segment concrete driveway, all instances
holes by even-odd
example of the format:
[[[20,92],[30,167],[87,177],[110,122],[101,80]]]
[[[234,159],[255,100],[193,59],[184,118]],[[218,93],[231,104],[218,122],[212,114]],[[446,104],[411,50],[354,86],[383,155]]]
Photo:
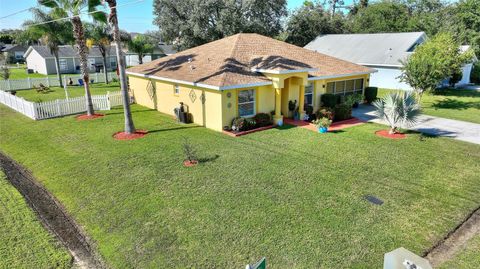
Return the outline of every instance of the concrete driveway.
[[[480,124],[448,119],[425,115],[421,115],[416,125],[409,129],[431,135],[449,137],[455,139],[473,143],[480,144]],[[363,121],[372,122],[383,124],[387,124],[379,119],[374,115],[374,106],[365,105],[361,105],[352,111],[353,116]]]

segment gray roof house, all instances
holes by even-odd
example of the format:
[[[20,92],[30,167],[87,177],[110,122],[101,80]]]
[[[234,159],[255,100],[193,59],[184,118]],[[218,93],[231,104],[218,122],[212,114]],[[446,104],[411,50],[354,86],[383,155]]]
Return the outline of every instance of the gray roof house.
[[[173,47],[173,45],[168,45],[162,42],[159,42],[157,46],[152,53],[146,53],[142,59],[144,64],[145,63],[150,62],[159,58],[171,55],[177,53],[177,52]],[[139,63],[138,54],[131,52],[127,49],[125,50],[126,64],[128,66],[134,66],[139,65]]]
[[[386,33],[364,34],[343,34],[321,35],[305,46],[305,48],[358,64],[374,68],[379,72],[371,74],[370,81],[370,85],[384,88],[399,89],[410,89],[410,86],[400,81],[398,77],[401,75],[401,69],[402,65],[400,61],[406,60],[414,51],[416,47],[426,41],[428,36],[423,32],[408,32],[404,33]],[[461,80],[457,85],[466,84],[470,83],[470,73],[474,63],[468,63],[463,68],[463,76]],[[469,47],[463,45],[460,49],[464,51]]]
[[[33,70],[33,72],[47,75],[50,74],[56,74],[56,69],[54,56],[51,53],[47,46],[30,46],[24,55],[27,63],[27,68]],[[59,51],[60,73],[80,73],[80,64],[78,55],[76,49],[70,45],[63,46],[60,46]],[[103,59],[99,49],[94,47],[89,50],[88,58],[89,72],[99,72],[103,70]],[[116,70],[117,66],[116,50],[115,46],[111,46],[109,51],[107,54],[107,70],[109,71]]]
[[[24,62],[25,60],[23,56],[27,49],[25,46],[16,44],[0,44],[0,53],[2,53],[5,57],[7,63],[11,63]]]

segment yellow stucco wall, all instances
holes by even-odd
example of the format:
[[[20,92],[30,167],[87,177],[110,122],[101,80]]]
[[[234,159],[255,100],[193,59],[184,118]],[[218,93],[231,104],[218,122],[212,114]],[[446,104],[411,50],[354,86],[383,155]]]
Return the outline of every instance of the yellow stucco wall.
[[[238,116],[238,92],[242,90],[251,89],[255,89],[256,95],[255,102],[256,113],[269,113],[275,109],[275,87],[283,86],[282,90],[281,111],[284,116],[289,116],[288,111],[288,100],[297,100],[298,106],[300,85],[307,83],[306,76],[297,74],[292,74],[288,76],[284,75],[272,78],[278,80],[272,85],[249,88],[220,91],[180,84],[178,84],[179,88],[179,93],[175,94],[174,88],[176,84],[173,83],[129,75],[130,88],[135,99],[138,104],[148,107],[173,116],[173,109],[179,106],[179,102],[183,102],[192,116],[194,123],[219,131],[225,126],[230,126],[233,119]],[[327,82],[360,78],[364,78],[364,87],[368,87],[368,81],[369,75],[360,75],[334,79],[308,81],[314,84],[314,106],[315,112],[320,106],[320,102],[321,94],[325,93]]]
[[[179,103],[183,102],[187,110],[191,113],[193,122],[200,125],[216,130],[222,130],[222,93],[218,91],[207,89],[186,85],[178,84],[179,88],[178,95],[174,91],[175,84],[173,83],[151,80],[155,87],[155,94],[150,94],[149,85],[149,80],[141,77],[129,76],[130,87],[137,103],[144,106],[155,109],[165,114],[174,115],[173,111],[175,107],[179,107]]]

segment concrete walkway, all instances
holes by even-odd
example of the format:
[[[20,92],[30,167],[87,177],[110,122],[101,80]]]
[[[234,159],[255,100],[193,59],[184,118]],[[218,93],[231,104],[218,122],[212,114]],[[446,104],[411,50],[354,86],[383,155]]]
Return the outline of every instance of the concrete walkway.
[[[478,124],[462,121],[448,119],[425,115],[422,114],[419,118],[417,125],[416,125],[408,129],[431,135],[449,137],[460,140],[477,144],[480,144],[480,124]],[[353,110],[353,116],[361,120],[376,123],[385,124],[374,115],[374,106],[364,105],[360,105],[359,107]]]

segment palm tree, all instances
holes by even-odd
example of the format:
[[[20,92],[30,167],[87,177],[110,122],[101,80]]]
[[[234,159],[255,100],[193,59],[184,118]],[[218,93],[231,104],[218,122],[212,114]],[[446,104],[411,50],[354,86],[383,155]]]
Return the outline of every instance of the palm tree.
[[[105,23],[97,22],[93,24],[87,24],[85,28],[87,29],[87,46],[90,48],[96,46],[99,50],[102,56],[103,64],[103,68],[105,80],[106,84],[108,84],[107,60],[110,49],[110,44],[112,40],[111,31],[110,27]]]
[[[80,15],[86,7],[89,15],[97,21],[106,21],[105,13],[96,10],[96,7],[101,4],[101,0],[38,0],[39,4],[52,9],[52,12],[61,16],[70,18],[73,28],[73,34],[75,38],[80,61],[80,66],[84,83],[86,103],[87,113],[88,117],[94,114],[93,104],[89,88],[89,76],[87,59],[88,49],[86,45],[84,30]]]
[[[63,82],[60,70],[59,55],[59,45],[70,43],[73,39],[72,30],[71,25],[63,23],[58,21],[53,21],[59,17],[52,12],[48,13],[38,8],[32,8],[31,11],[34,17],[34,20],[24,22],[23,24],[32,35],[37,35],[41,36],[41,43],[47,46],[51,54],[54,56],[57,76],[61,87],[63,87]]]
[[[143,35],[137,35],[136,37],[131,40],[128,44],[128,49],[133,52],[138,54],[138,56],[139,64],[143,64],[143,58],[146,53],[150,53],[153,52],[154,48],[155,45],[153,43],[147,36]]]
[[[125,63],[122,51],[121,42],[121,33],[119,29],[118,23],[117,12],[116,6],[117,6],[116,0],[104,0],[107,2],[110,9],[110,13],[108,19],[109,23],[110,23],[113,30],[113,41],[116,47],[116,54],[118,62],[118,70],[121,89],[123,102],[125,123],[125,133],[131,134],[136,132],[131,113],[130,106],[130,97],[129,97],[126,73],[125,68]]]
[[[421,110],[419,105],[416,99],[414,94],[410,92],[406,92],[400,93],[392,93],[374,102],[373,104],[376,108],[375,114],[381,119],[385,120],[390,126],[389,134],[395,134],[398,127],[408,127],[413,126],[416,122]]]

